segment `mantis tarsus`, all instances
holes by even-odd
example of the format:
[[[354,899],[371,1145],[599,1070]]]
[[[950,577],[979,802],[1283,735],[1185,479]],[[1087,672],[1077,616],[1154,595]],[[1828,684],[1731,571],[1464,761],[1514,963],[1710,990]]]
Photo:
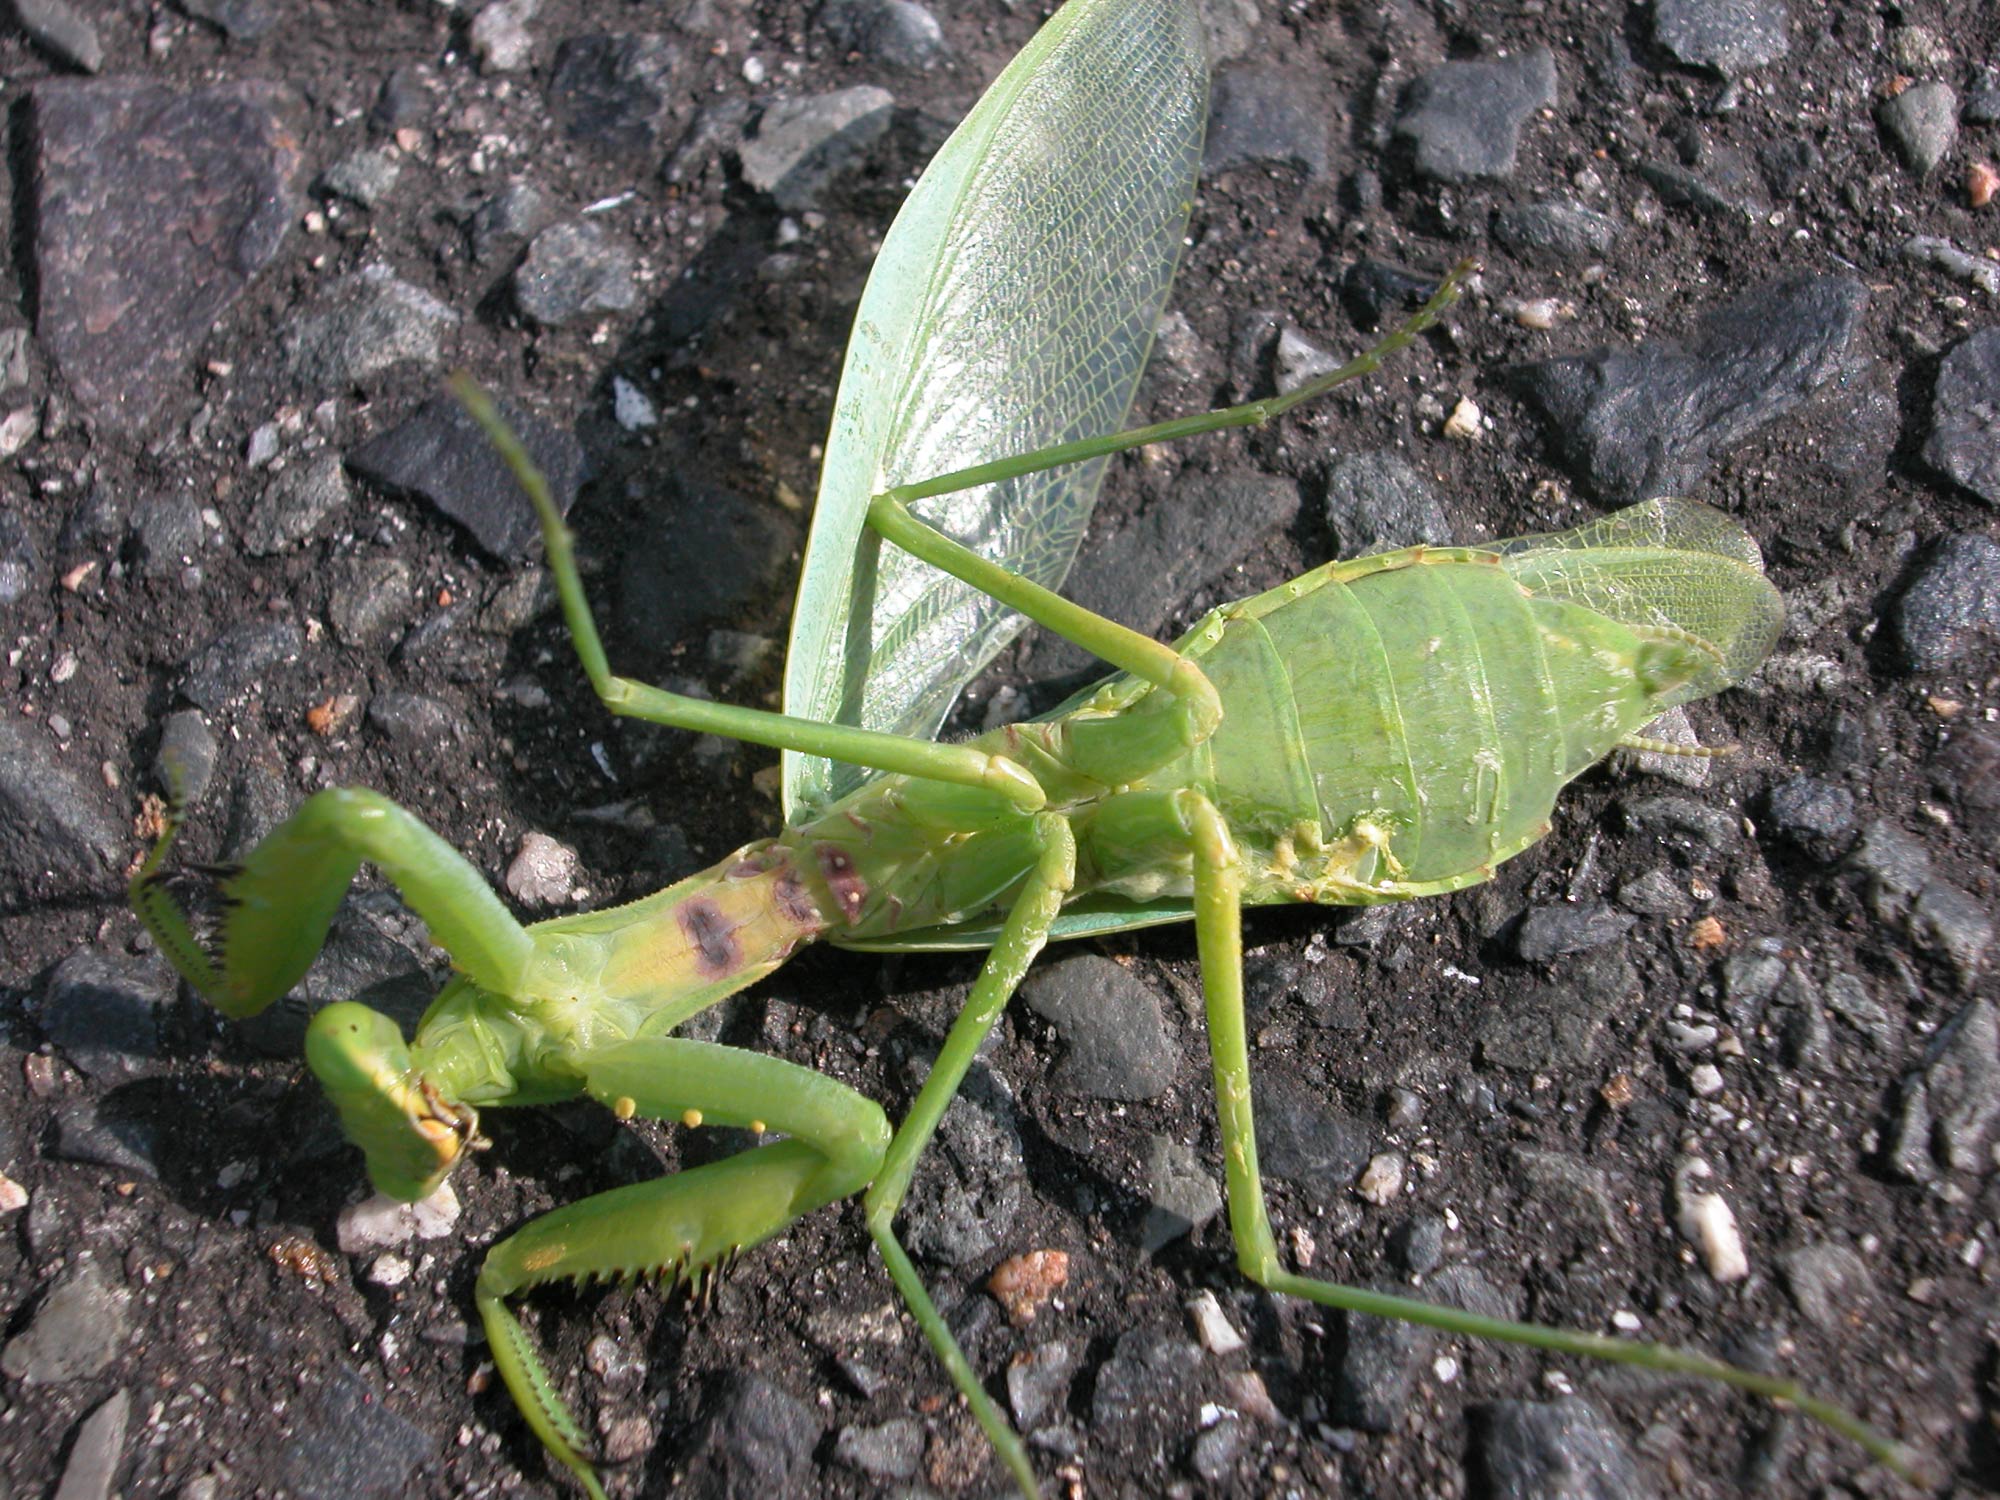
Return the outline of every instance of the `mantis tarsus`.
[[[860,1193],[868,1229],[894,1284],[1018,1486],[1036,1492],[1035,1470],[897,1239],[895,1215],[919,1156],[1022,974],[1048,939],[1188,919],[1196,928],[1237,1258],[1258,1284],[1327,1305],[1712,1378],[1791,1402],[1895,1464],[1896,1445],[1790,1383],[1682,1352],[1488,1318],[1312,1279],[1286,1270],[1264,1208],[1252,1118],[1242,990],[1241,907],[1250,902],[1388,902],[1467,887],[1543,836],[1557,790],[1668,707],[1739,681],[1768,651],[1781,611],[1748,536],[1704,507],[1663,499],[1563,533],[1474,547],[1414,549],[1332,565],[1212,614],[1171,647],[1124,629],[1056,596],[1108,455],[1136,446],[1271,418],[1414,339],[1457,293],[1456,281],[1378,350],[1285,398],[1120,433],[1172,272],[1192,193],[1206,93],[1199,27],[1187,0],[1072,0],[1007,69],[936,158],[891,231],[856,320],[797,613],[783,715],[693,700],[614,675],[597,636],[563,523],[525,457],[475,389],[461,387],[536,503],[565,617],[592,686],[613,712],[783,749],[789,828],[646,900],[522,929],[465,860],[386,798],[355,789],[318,793],[226,877],[217,935],[204,943],[162,879],[172,826],[133,882],[133,902],[181,973],[232,1017],[269,1005],[308,967],[357,865],[371,861],[398,885],[458,969],[411,1039],[357,1003],[330,1005],[311,1024],[306,1054],[383,1193],[414,1200],[435,1188],[477,1134],[479,1109],[589,1095],[614,1111],[781,1136],[720,1162],[602,1194],[535,1219],[488,1253],[475,1295],[496,1364],[524,1417],[553,1457],[601,1498],[588,1443],[508,1302],[546,1281],[653,1275],[699,1280],[816,1207]],[[851,946],[986,948],[979,979],[901,1125],[847,1087],[788,1061],[673,1036],[676,1027],[820,938]],[[1119,671],[1054,717],[950,745],[929,740],[956,692],[1017,626],[1017,613],[1087,647]]]

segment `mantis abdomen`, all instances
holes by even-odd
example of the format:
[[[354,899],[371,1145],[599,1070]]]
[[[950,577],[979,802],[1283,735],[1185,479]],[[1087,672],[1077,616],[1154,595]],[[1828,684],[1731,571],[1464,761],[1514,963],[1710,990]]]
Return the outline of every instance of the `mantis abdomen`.
[[[1125,675],[1113,677],[1047,721],[999,730],[972,743],[1028,763],[1079,837],[1077,904],[1116,900],[1146,906],[1136,921],[1173,920],[1191,888],[1191,861],[1175,798],[1189,789],[1211,798],[1227,820],[1245,871],[1245,900],[1360,904],[1396,900],[1473,885],[1545,834],[1559,789],[1668,707],[1737,682],[1769,651],[1783,608],[1750,538],[1720,513],[1684,501],[1658,500],[1567,532],[1470,548],[1417,548],[1330,565],[1207,616],[1180,644],[1219,689],[1224,714],[1212,738],[1174,754],[1160,750],[1181,723],[1167,694]],[[1028,818],[985,792],[885,777],[784,839],[830,888],[831,938],[870,945],[953,946],[981,935],[980,917],[1010,896],[1034,858]]]

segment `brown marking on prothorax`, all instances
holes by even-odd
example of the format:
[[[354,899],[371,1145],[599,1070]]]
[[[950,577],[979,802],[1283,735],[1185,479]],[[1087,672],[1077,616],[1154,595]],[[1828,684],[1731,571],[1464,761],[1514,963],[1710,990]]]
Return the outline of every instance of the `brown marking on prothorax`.
[[[708,898],[696,897],[681,903],[676,913],[679,924],[698,954],[698,968],[705,978],[721,978],[732,972],[740,963],[740,952],[734,937],[734,928],[720,908]]]
[[[782,916],[796,926],[817,930],[825,925],[824,918],[813,901],[809,892],[795,871],[788,868],[779,872],[773,881],[772,894],[774,903]]]
[[[867,894],[867,882],[856,872],[852,858],[845,850],[834,844],[820,844],[815,847],[815,856],[829,888],[849,923],[858,920]]]

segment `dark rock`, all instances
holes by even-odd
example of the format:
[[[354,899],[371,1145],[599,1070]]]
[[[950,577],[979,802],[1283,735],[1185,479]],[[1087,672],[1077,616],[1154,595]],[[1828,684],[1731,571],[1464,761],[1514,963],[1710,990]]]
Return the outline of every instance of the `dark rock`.
[[[1286,1179],[1306,1195],[1321,1200],[1339,1197],[1371,1158],[1373,1134],[1366,1122],[1338,1111],[1327,1093],[1280,1069],[1268,1066],[1253,1068],[1253,1107],[1260,1164],[1265,1175]]]
[[[150,495],[139,504],[132,518],[133,553],[142,576],[156,578],[176,576],[199,557],[206,536],[200,506],[185,492]]]
[[[1932,880],[1924,886],[1910,910],[1909,925],[1912,938],[1921,949],[1942,955],[1950,962],[1962,986],[1970,987],[1993,937],[1993,918],[1988,904],[1942,880]]]
[[[327,618],[337,638],[345,645],[377,652],[391,643],[409,622],[416,608],[414,577],[408,565],[393,555],[369,555],[344,558],[337,564],[328,595]]]
[[[1474,1465],[1484,1476],[1484,1492],[1496,1500],[1647,1500],[1661,1492],[1633,1456],[1618,1428],[1583,1399],[1572,1397],[1555,1402],[1501,1401],[1484,1408],[1484,1420],[1477,1426]]]
[[[1006,1378],[1009,1407],[1017,1427],[1031,1433],[1048,1415],[1061,1413],[1069,1387],[1076,1356],[1069,1343],[1052,1340],[1025,1351],[1009,1362]]]
[[[1144,634],[1157,635],[1169,624],[1177,605],[1205,587],[1215,586],[1262,540],[1289,526],[1297,516],[1301,498],[1293,481],[1243,472],[1203,473],[1186,470],[1167,493],[1114,536],[1083,553],[1063,590],[1066,596]],[[1027,670],[1036,678],[1053,679],[1102,668],[1096,657],[1077,646],[1046,633],[1034,642]]]
[[[0,714],[0,885],[14,900],[27,892],[54,894],[99,890],[124,857],[127,839],[118,819],[107,810],[101,779],[80,777],[63,761],[55,744],[39,726],[9,714]]]
[[[1538,985],[1504,1003],[1483,1008],[1475,1024],[1475,1040],[1483,1062],[1515,1072],[1532,1073],[1565,1063],[1586,1063],[1602,1053],[1608,1017],[1633,1006],[1638,996],[1638,979],[1628,960],[1616,948],[1602,948],[1577,958],[1560,971],[1560,985]]]
[[[1792,199],[1800,196],[1823,176],[1826,166],[1824,154],[1808,140],[1792,137],[1766,143],[1757,149],[1758,168],[1771,193],[1781,199]]]
[[[26,595],[41,571],[41,559],[28,528],[19,516],[10,510],[0,510],[0,607],[15,604]]]
[[[1793,776],[1770,791],[1767,804],[1774,832],[1790,840],[1815,859],[1828,862],[1838,858],[1853,841],[1857,807],[1852,793],[1843,786],[1806,775]]]
[[[1996,1121],[2000,1121],[2000,1014],[1990,1002],[1982,999],[1969,1003],[1947,1023],[1932,1044],[1922,1075],[1928,1099],[1933,1150],[1940,1162],[1954,1171],[1980,1174],[1992,1166],[1988,1151]]]
[[[775,520],[772,506],[755,504],[729,491],[673,470],[651,480],[661,488],[649,507],[649,523],[623,545],[617,603],[621,632],[629,641],[657,643],[659,650],[700,637],[713,625],[734,619],[769,596],[796,538]],[[700,567],[689,568],[689,559],[700,559]]]
[[[1638,919],[1602,904],[1562,904],[1530,908],[1515,935],[1516,953],[1528,962],[1546,962],[1563,955],[1582,952],[1622,940]]]
[[[600,312],[629,311],[636,303],[635,263],[632,248],[593,219],[557,223],[537,234],[512,279],[515,301],[526,316],[544,327],[558,326]]]
[[[1124,967],[1101,955],[1083,954],[1035,967],[1021,987],[1021,997],[1032,1010],[1056,1025],[1065,1050],[1050,1077],[1054,1086],[1064,1092],[1113,1101],[1136,1101],[1155,1098],[1173,1083],[1179,1056],[1164,1023],[1159,996]]]
[[[1405,1271],[1413,1275],[1427,1275],[1442,1263],[1445,1245],[1446,1225],[1442,1217],[1431,1214],[1423,1214],[1405,1222],[1392,1232],[1390,1239],[1391,1252]]]
[[[487,198],[475,209],[468,222],[468,231],[475,260],[487,262],[509,255],[553,222],[557,215],[556,205],[540,188],[531,182],[516,180],[505,185]]]
[[[1125,1427],[1138,1422],[1169,1420],[1175,1412],[1185,1413],[1194,1395],[1202,1358],[1200,1348],[1190,1341],[1142,1328],[1121,1335],[1110,1357],[1098,1368],[1092,1400],[1092,1420],[1099,1427]]]
[[[1968,90],[1961,113],[1961,120],[1968,125],[1987,125],[2000,124],[2000,72],[1989,68],[1978,76]]]
[[[30,115],[35,158],[34,263],[39,291],[37,333],[77,398],[96,420],[117,431],[136,432],[147,424],[200,344],[277,251],[295,215],[291,184],[300,164],[295,103],[274,85],[249,82],[184,93],[146,82],[45,82],[32,89]]]
[[[405,363],[434,368],[442,359],[441,338],[458,325],[459,315],[429,294],[397,278],[387,266],[373,263],[327,287],[283,337],[285,361],[293,376],[314,391],[337,391]]]
[[[1660,46],[1686,67],[1708,67],[1732,78],[1785,57],[1788,47],[1789,12],[1784,0],[1657,0],[1654,10],[1654,35]]]
[[[1001,1248],[1018,1214],[1025,1189],[1025,1165],[1013,1102],[990,1074],[973,1073],[945,1112],[935,1139],[918,1166],[905,1201],[902,1240],[911,1252],[951,1266],[963,1266],[989,1259]]]
[[[1621,905],[1642,916],[1684,918],[1694,911],[1693,897],[1663,868],[1655,868],[1638,877],[1621,883],[1618,889],[1618,899]]]
[[[13,0],[10,7],[12,18],[29,38],[58,61],[94,75],[101,70],[104,57],[101,39],[89,18],[64,0]]]
[[[1775,998],[1779,1007],[1779,1031],[1786,1061],[1793,1067],[1807,1071],[1825,1071],[1833,1061],[1831,1028],[1818,988],[1807,971],[1795,964],[1788,969]]]
[[[1145,1164],[1145,1185],[1149,1206],[1140,1232],[1141,1248],[1150,1254],[1213,1219],[1223,1208],[1222,1194],[1192,1148],[1166,1135],[1148,1136]]]
[[[101,1373],[123,1352],[131,1334],[131,1294],[94,1261],[85,1259],[41,1299],[25,1328],[8,1341],[0,1356],[0,1370],[23,1384],[50,1384],[90,1378]]]
[[[612,156],[641,157],[656,150],[678,87],[675,77],[680,55],[670,42],[657,35],[599,33],[570,38],[558,48],[548,87],[550,111],[569,137]]]
[[[1553,55],[1547,48],[1537,48],[1512,57],[1488,61],[1452,61],[1441,64],[1414,81],[1405,93],[1394,128],[1394,142],[1419,176],[1448,183],[1509,176],[1515,167],[1521,128],[1538,110],[1557,103],[1557,72]]]
[[[815,1489],[812,1453],[821,1429],[811,1407],[756,1374],[736,1373],[725,1380],[707,1406],[687,1471],[698,1478],[683,1484],[682,1490],[697,1500],[756,1500],[760,1497],[809,1494]]]
[[[160,1015],[173,1001],[176,987],[169,973],[160,967],[86,948],[63,960],[49,976],[39,1015],[44,1036],[84,1073],[103,1082],[116,1083],[144,1074],[160,1057]]]
[[[399,1414],[378,1388],[352,1367],[339,1365],[321,1375],[303,1374],[291,1404],[297,1425],[282,1448],[275,1481],[301,1500],[353,1500],[357,1496],[408,1493],[420,1467],[435,1458],[441,1448],[438,1438]]]
[[[1933,785],[1950,801],[1964,826],[1977,838],[1985,840],[1989,854],[1999,853],[2000,835],[2000,734],[1976,724],[1954,729],[1950,737],[1938,750],[1932,760]]]
[[[161,1142],[154,1120],[124,1107],[115,1095],[103,1100],[83,1099],[58,1110],[51,1154],[61,1160],[103,1167],[123,1177],[158,1180]]]
[[[254,41],[272,29],[281,18],[281,10],[272,0],[179,0],[180,8],[191,17],[211,25],[236,42]]]
[[[1838,1333],[1847,1326],[1850,1310],[1868,1302],[1873,1283],[1865,1262],[1855,1251],[1843,1244],[1824,1242],[1783,1252],[1778,1258],[1778,1267],[1795,1304],[1806,1320],[1824,1331]]]
[[[217,742],[203,715],[196,709],[181,709],[169,714],[163,724],[159,746],[153,762],[153,778],[160,787],[174,792],[189,806],[199,803],[211,782],[218,754]]]
[[[482,429],[457,401],[444,396],[430,401],[399,426],[374,438],[348,458],[350,469],[390,489],[418,494],[466,529],[486,552],[504,561],[522,558],[541,533],[531,505]],[[543,473],[558,509],[566,514],[584,477],[585,461],[581,445],[569,430],[554,426],[504,401],[496,401],[499,413]]]
[[[932,13],[912,0],[827,0],[814,19],[838,51],[855,54],[889,67],[909,71],[924,71],[951,55],[940,26]]]
[[[379,132],[388,133],[404,127],[414,127],[427,123],[435,111],[438,82],[435,72],[426,64],[398,66],[384,78],[369,112],[370,125]]]
[[[1761,1018],[1765,1007],[1777,993],[1789,967],[1781,944],[1772,939],[1761,939],[1727,956],[1722,968],[1722,1008],[1729,1019],[1740,1027],[1753,1027]]]
[[[1373,330],[1410,308],[1423,304],[1437,289],[1438,279],[1378,259],[1362,257],[1349,266],[1343,274],[1341,289],[1342,305],[1358,327]]]
[[[1933,235],[1913,235],[1901,246],[1900,257],[1912,265],[1933,267],[1947,275],[1979,288],[1991,296],[2000,296],[2000,263],[1962,249],[1948,239]]]
[[[1314,94],[1313,85],[1297,75],[1258,63],[1221,68],[1213,78],[1210,101],[1210,118],[1203,167],[1204,176],[1216,176],[1245,165],[1295,166],[1311,181],[1325,176],[1329,169],[1327,117]]]
[[[2000,544],[1976,532],[1945,536],[1925,552],[1911,575],[1909,584],[1889,611],[1888,624],[1905,670],[1914,674],[1959,670],[1976,649],[1989,649],[2000,640]]]
[[[1222,1487],[1231,1477],[1246,1440],[1245,1423],[1236,1417],[1224,1417],[1202,1431],[1196,1440],[1189,1459],[1190,1465],[1198,1477],[1211,1486]]]
[[[913,1478],[918,1471],[925,1445],[925,1432],[913,1418],[895,1418],[876,1426],[850,1426],[842,1428],[835,1437],[834,1457],[838,1462],[881,1481]]]
[[[1866,305],[1868,290],[1857,281],[1836,277],[1792,277],[1758,287],[1709,314],[1685,347],[1659,342],[1629,353],[1606,350],[1533,364],[1516,371],[1515,384],[1544,418],[1552,439],[1571,469],[1606,501],[1634,502],[1656,495],[1694,492],[1714,459],[1755,430],[1789,410],[1839,372]]]
[[[1372,1433],[1391,1430],[1410,1407],[1416,1385],[1423,1377],[1441,1333],[1421,1325],[1360,1314],[1347,1314],[1348,1335],[1332,1401],[1336,1420]],[[1414,1293],[1422,1300],[1499,1318],[1516,1318],[1519,1312],[1514,1303],[1479,1272],[1467,1267],[1450,1267],[1432,1277]],[[1379,1286],[1375,1290],[1403,1295],[1414,1295],[1409,1287]]]
[[[769,195],[781,209],[797,212],[815,208],[820,194],[835,178],[853,169],[890,126],[895,100],[889,92],[874,86],[858,86],[808,98],[780,100],[765,108],[754,136],[741,144],[738,152],[745,183]]]
[[[1450,520],[1436,492],[1399,454],[1385,450],[1338,458],[1327,468],[1326,520],[1335,538],[1337,556],[1347,558],[1423,544],[1442,545],[1454,539]]]
[[[375,695],[370,701],[367,713],[368,722],[394,745],[406,750],[422,750],[435,747],[457,736],[463,720],[437,699],[414,693],[390,692]]]
[[[1930,880],[1931,864],[1929,854],[1918,841],[1887,820],[1876,820],[1864,830],[1861,842],[1848,857],[1848,866],[1867,875],[1869,911],[1881,922],[1896,922],[1906,916],[1918,893]]]
[[[1869,991],[1865,981],[1853,974],[1837,971],[1828,976],[1824,993],[1828,1006],[1839,1018],[1864,1036],[1880,1050],[1887,1051],[1893,1047],[1897,1030],[1895,1021],[1888,1011]]]
[[[350,487],[339,455],[325,450],[278,472],[253,502],[243,530],[243,545],[253,556],[268,556],[282,551],[314,535],[327,518],[345,506],[350,498]]]
[[[1622,229],[1617,219],[1570,201],[1543,200],[1504,208],[1495,215],[1493,229],[1498,242],[1530,263],[1559,268],[1589,261],[1610,253]]]
[[[1942,360],[1931,405],[1931,431],[1924,449],[1925,462],[1988,504],[2000,508],[2000,327],[1978,331],[1958,344]]]
[[[131,1392],[123,1387],[99,1404],[76,1428],[56,1493],[58,1500],[110,1500],[122,1460],[130,1418]]]
[[[1946,83],[1931,81],[1913,84],[1883,102],[1878,116],[1885,134],[1910,169],[1921,176],[1932,172],[1949,152],[1957,139],[1958,103],[1954,90]]]
[[[1768,215],[1772,206],[1761,174],[1749,158],[1726,147],[1703,148],[1693,166],[1672,162],[1650,162],[1640,165],[1640,175],[1666,204],[1724,220],[1735,218],[1756,219]]]
[[[276,619],[241,623],[210,642],[184,664],[175,683],[181,698],[214,715],[238,699],[267,684],[272,669],[299,656],[305,649],[304,632],[291,622]]]
[[[1603,1246],[1622,1244],[1625,1240],[1617,1194],[1605,1173],[1562,1153],[1521,1148],[1512,1152],[1510,1163],[1525,1200],[1546,1216],[1551,1233],[1540,1237],[1543,1250],[1553,1259],[1564,1245],[1568,1255],[1586,1257],[1601,1253]]]
[[[377,206],[389,195],[401,173],[401,158],[385,148],[368,148],[351,153],[332,164],[322,173],[317,185],[321,193],[371,209]]]

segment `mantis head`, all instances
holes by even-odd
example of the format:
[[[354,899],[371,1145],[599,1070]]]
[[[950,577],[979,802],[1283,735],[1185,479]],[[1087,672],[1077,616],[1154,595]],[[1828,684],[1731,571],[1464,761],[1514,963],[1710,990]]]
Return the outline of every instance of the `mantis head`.
[[[337,1002],[315,1015],[306,1038],[306,1060],[338,1110],[346,1136],[364,1151],[372,1184],[383,1195],[403,1201],[421,1200],[440,1184],[476,1132],[477,1113],[470,1107],[447,1099],[416,1070],[398,1025],[388,1017],[356,1002]]]

